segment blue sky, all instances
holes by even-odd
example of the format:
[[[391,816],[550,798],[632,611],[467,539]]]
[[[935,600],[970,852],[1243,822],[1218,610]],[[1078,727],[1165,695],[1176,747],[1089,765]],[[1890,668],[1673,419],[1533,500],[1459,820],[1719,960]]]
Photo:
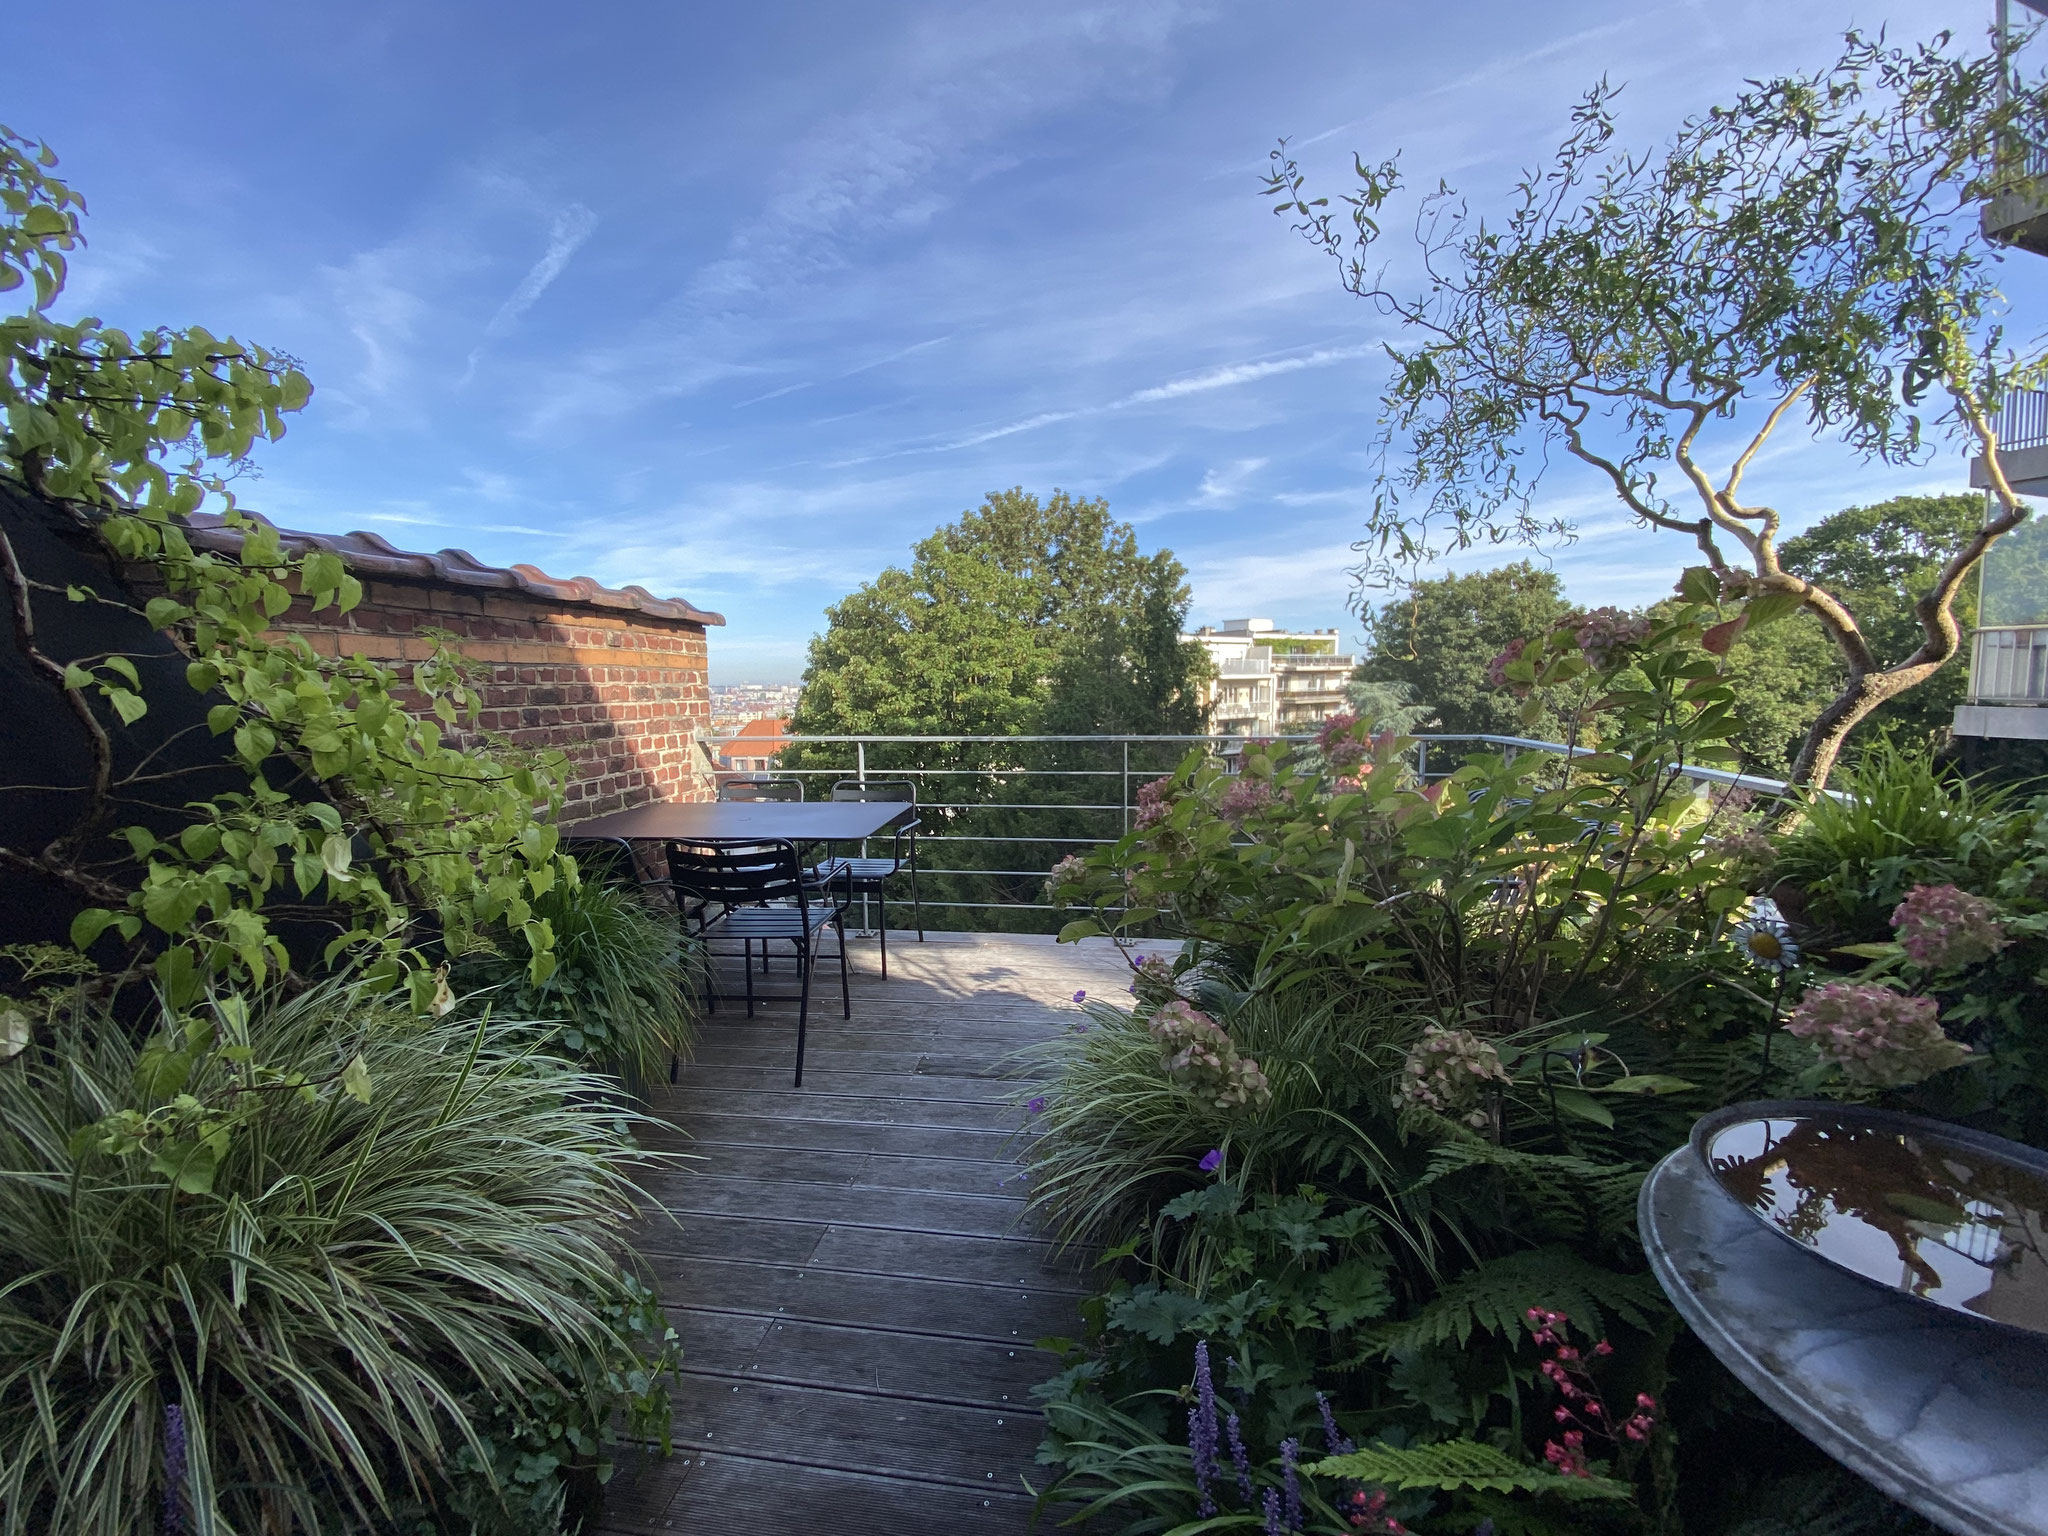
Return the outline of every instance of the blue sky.
[[[1646,143],[1756,74],[1830,60],[1845,25],[1981,33],[1991,1],[1877,4],[1408,3],[832,4],[229,3],[203,8],[79,0],[16,14],[3,121],[50,142],[92,211],[64,309],[128,325],[200,323],[301,356],[319,391],[244,500],[289,527],[375,530],[395,542],[649,587],[726,613],[712,640],[713,681],[794,681],[825,606],[991,490],[1013,485],[1099,496],[1190,567],[1196,623],[1252,614],[1355,634],[1346,566],[1370,487],[1369,446],[1384,324],[1266,210],[1257,179],[1283,133],[1329,191],[1341,190],[1354,148],[1496,207],[1520,168],[1546,155],[1579,91],[1603,74],[1623,82],[1628,136]],[[1573,595],[1591,603],[1644,601],[1667,590],[1684,541],[1630,531],[1588,479],[1559,473],[1548,494],[1584,516],[1586,536],[1554,557]],[[1963,485],[1961,460],[1873,471],[1821,445],[1793,441],[1756,466],[1749,487],[1800,523],[1852,502]]]

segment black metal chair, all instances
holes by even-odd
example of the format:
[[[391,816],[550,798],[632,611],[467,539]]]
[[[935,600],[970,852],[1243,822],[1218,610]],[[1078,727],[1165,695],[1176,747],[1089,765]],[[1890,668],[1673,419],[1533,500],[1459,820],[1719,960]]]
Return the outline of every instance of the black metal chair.
[[[866,858],[864,842],[861,857],[829,858],[811,870],[811,879],[821,883],[847,878],[850,895],[876,898],[878,909],[882,977],[887,979],[887,934],[886,881],[902,872],[909,875],[918,940],[925,941],[917,876],[916,832],[922,821],[915,814],[894,828],[891,857]],[[916,804],[916,787],[913,781],[842,780],[833,785],[833,801]]]
[[[675,841],[666,845],[671,882],[686,925],[694,921],[708,960],[713,938],[740,938],[748,1017],[753,1017],[756,1001],[751,960],[753,945],[785,940],[794,946],[801,980],[795,1085],[801,1087],[811,981],[824,929],[831,926],[838,936],[844,1017],[851,1018],[849,977],[843,921],[851,881],[842,875],[839,894],[809,877],[794,843],[783,839]],[[707,963],[711,1007],[715,1011],[718,993],[711,965]]]
[[[805,797],[802,782],[792,779],[776,779],[758,780],[734,779],[720,783],[717,798],[724,802],[746,802],[769,801],[789,803],[802,803]]]

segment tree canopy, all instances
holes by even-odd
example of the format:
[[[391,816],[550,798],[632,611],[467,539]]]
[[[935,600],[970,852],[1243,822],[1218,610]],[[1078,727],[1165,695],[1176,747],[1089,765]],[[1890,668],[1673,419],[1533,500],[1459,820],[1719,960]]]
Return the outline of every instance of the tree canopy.
[[[1199,686],[1207,662],[1198,646],[1180,640],[1189,600],[1185,570],[1169,550],[1141,554],[1132,528],[1111,519],[1107,503],[1055,492],[1046,500],[1018,488],[997,493],[916,544],[909,569],[891,566],[827,610],[828,626],[812,643],[793,728],[800,734],[1009,735],[1023,733],[1182,733],[1201,729]]]
[[[1551,722],[1528,723],[1514,694],[1488,681],[1486,663],[1512,641],[1543,632],[1574,607],[1556,573],[1523,561],[1486,571],[1411,582],[1405,592],[1366,610],[1367,647],[1356,676],[1375,684],[1399,684],[1423,711],[1421,729],[1453,733],[1560,734]],[[1837,511],[1783,544],[1780,556],[1786,568],[1837,591],[1859,613],[1872,651],[1887,663],[1910,653],[1920,640],[1914,603],[1938,582],[1946,550],[1983,520],[1983,503],[1976,494],[1905,496]],[[1745,627],[1726,655],[1726,671],[1735,690],[1740,726],[1733,740],[1747,770],[1774,777],[1787,773],[1812,722],[1840,690],[1845,674],[1840,652],[1819,621],[1803,611],[1769,624]],[[1947,728],[1967,686],[1964,668],[1948,668],[1926,686],[1891,698],[1868,716],[1851,742],[1881,730],[1922,740]],[[1955,612],[1965,628],[1976,622],[1976,595],[1967,589],[1956,597]]]
[[[1703,557],[1686,595],[1734,597],[1747,604],[1738,628],[1804,610],[1840,653],[1843,684],[1810,724],[1793,765],[1794,777],[1822,784],[1849,731],[1884,703],[1929,680],[1959,649],[1955,599],[1987,547],[2026,515],[1998,460],[1999,409],[2014,390],[2040,386],[2048,355],[2008,345],[1994,267],[2000,253],[1978,226],[1983,205],[2029,186],[2024,144],[2043,142],[2048,110],[2040,86],[2014,86],[2007,54],[1954,57],[1948,34],[1911,48],[1849,34],[1839,61],[1819,72],[1754,82],[1729,104],[1687,121],[1662,154],[1618,149],[1614,89],[1603,82],[1584,97],[1551,164],[1524,177],[1504,222],[1473,216],[1447,186],[1422,199],[1415,226],[1425,276],[1403,292],[1379,261],[1380,220],[1402,180],[1395,159],[1357,165],[1361,185],[1333,212],[1281,145],[1268,189],[1299,230],[1339,261],[1345,286],[1401,323],[1382,405],[1384,472],[1362,543],[1362,581],[1393,584],[1416,565],[1458,549],[1569,538],[1573,525],[1534,500],[1546,464],[1559,457],[1589,467],[1644,530],[1681,534]],[[1798,423],[1875,463],[1916,464],[1942,439],[1986,455],[1993,489],[1992,514],[1943,544],[1934,576],[1913,604],[1914,645],[1887,661],[1832,578],[1799,572],[1779,548],[1780,512],[1744,489],[1775,434]]]
[[[1356,676],[1368,682],[1405,685],[1416,705],[1426,710],[1422,729],[1451,733],[1528,734],[1519,699],[1486,678],[1487,663],[1513,641],[1545,631],[1570,608],[1557,574],[1524,561],[1489,570],[1412,582],[1406,592],[1366,611],[1366,652]]]

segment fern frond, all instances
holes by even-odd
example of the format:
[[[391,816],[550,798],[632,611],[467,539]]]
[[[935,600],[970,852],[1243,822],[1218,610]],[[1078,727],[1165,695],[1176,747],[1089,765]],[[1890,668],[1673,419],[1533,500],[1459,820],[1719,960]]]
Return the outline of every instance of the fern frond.
[[[1477,1330],[1515,1339],[1525,1330],[1525,1312],[1534,1306],[1560,1312],[1595,1336],[1604,1335],[1611,1319],[1648,1331],[1653,1316],[1667,1305],[1653,1277],[1619,1273],[1583,1259],[1568,1248],[1553,1246],[1512,1254],[1486,1263],[1448,1283],[1431,1302],[1410,1318],[1372,1329],[1367,1354],[1405,1352],[1455,1340],[1462,1347]]]
[[[1469,1440],[1454,1440],[1409,1447],[1394,1447],[1376,1443],[1347,1454],[1327,1458],[1305,1469],[1313,1475],[1343,1478],[1404,1491],[1418,1489],[1543,1493],[1576,1501],[1629,1499],[1633,1491],[1627,1483],[1608,1478],[1566,1476],[1536,1465],[1515,1460],[1491,1445]]]
[[[1431,1152],[1425,1172],[1409,1187],[1413,1192],[1474,1168],[1498,1169],[1512,1190],[1529,1206],[1545,1237],[1580,1239],[1591,1225],[1603,1240],[1633,1231],[1637,1196],[1646,1173],[1631,1165],[1602,1163],[1572,1155],[1516,1151],[1476,1137],[1442,1143]]]

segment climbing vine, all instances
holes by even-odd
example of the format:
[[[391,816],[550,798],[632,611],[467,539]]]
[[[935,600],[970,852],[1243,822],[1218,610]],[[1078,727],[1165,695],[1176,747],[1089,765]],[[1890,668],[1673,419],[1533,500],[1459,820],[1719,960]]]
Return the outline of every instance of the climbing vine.
[[[380,987],[404,986],[422,1011],[441,1011],[451,1002],[438,958],[489,927],[519,934],[535,984],[552,974],[554,935],[532,902],[577,874],[551,821],[563,797],[559,762],[485,741],[477,728],[480,699],[461,656],[443,644],[408,669],[316,653],[304,639],[270,628],[295,602],[348,612],[362,588],[334,553],[290,554],[273,528],[240,509],[232,487],[257,442],[278,440],[313,388],[292,357],[193,328],[125,333],[90,317],[66,324],[49,315],[81,236],[82,199],[54,176],[50,149],[0,127],[0,292],[28,288],[32,301],[0,322],[0,475],[91,542],[128,578],[99,586],[45,581],[0,527],[0,573],[19,660],[55,695],[86,749],[84,782],[64,787],[73,810],[39,847],[0,845],[0,872],[50,883],[80,903],[70,937],[116,980],[147,974],[175,1021],[149,1054],[143,1106],[108,1133],[126,1149],[146,1148],[174,1122],[189,1149],[225,1134],[221,1117],[172,1104],[201,1054],[236,1048],[220,999],[267,986],[303,984],[307,966],[355,965]],[[152,754],[123,750],[123,738],[153,709],[141,652],[51,655],[37,619],[58,602],[109,606],[131,634],[166,635],[184,661],[184,684],[207,700],[204,723],[239,782],[184,804],[177,826],[122,824],[139,786],[172,776]],[[240,547],[191,538],[193,513],[215,510]],[[339,1086],[364,1097],[370,1085],[357,1073]]]

